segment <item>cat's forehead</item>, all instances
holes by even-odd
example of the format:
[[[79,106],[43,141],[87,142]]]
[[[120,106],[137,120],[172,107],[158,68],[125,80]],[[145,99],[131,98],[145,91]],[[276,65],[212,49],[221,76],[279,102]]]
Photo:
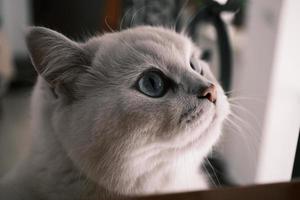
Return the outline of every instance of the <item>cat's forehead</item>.
[[[159,27],[141,26],[143,27],[139,27],[120,32],[120,38],[128,40],[134,43],[143,43],[147,44],[147,42],[149,42],[149,46],[151,46],[151,44],[155,44],[160,45],[164,47],[175,48],[179,50],[185,51],[185,52],[192,48],[192,44],[190,40],[185,36],[181,34],[179,34],[169,29]]]
[[[129,39],[133,44],[135,46],[140,49],[145,51],[148,50],[148,53],[157,54],[166,54],[170,53],[174,56],[178,56],[180,55],[185,57],[189,57],[195,50],[194,46],[190,39],[185,36],[186,35],[176,33],[176,32],[171,30],[158,27],[151,27],[145,26],[147,27],[141,27],[133,29],[129,29],[129,32],[124,32],[124,39]]]
[[[114,63],[118,62],[123,69],[126,64],[126,70],[130,70],[130,63],[132,67],[132,70],[137,70],[136,65],[145,63],[157,66],[163,70],[176,72],[181,73],[189,64],[191,56],[197,56],[199,52],[189,38],[184,35],[176,33],[177,32],[168,29],[157,27],[143,26],[141,27],[134,28],[115,33],[107,34],[99,38],[99,47],[94,60],[96,64],[94,64],[100,66],[111,61]]]
[[[110,48],[117,48],[113,50],[117,51],[122,47],[128,48],[131,47],[139,48],[150,51],[147,53],[151,53],[151,49],[160,48],[160,50],[164,49],[170,51],[176,51],[182,55],[195,53],[197,50],[191,41],[187,36],[183,34],[179,34],[172,30],[160,27],[142,26],[133,28],[110,34],[106,34],[99,39],[102,41],[100,45],[104,45],[107,51]],[[152,52],[153,54],[158,53],[156,52]]]

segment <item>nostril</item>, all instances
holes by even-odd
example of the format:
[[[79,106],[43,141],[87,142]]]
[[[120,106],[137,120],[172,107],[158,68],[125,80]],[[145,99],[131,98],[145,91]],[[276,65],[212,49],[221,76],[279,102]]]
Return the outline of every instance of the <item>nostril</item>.
[[[200,95],[199,93],[198,98],[205,98],[209,100],[210,102],[215,103],[217,98],[217,94],[216,87],[214,84],[210,84],[209,86],[204,89],[205,90],[200,91]]]

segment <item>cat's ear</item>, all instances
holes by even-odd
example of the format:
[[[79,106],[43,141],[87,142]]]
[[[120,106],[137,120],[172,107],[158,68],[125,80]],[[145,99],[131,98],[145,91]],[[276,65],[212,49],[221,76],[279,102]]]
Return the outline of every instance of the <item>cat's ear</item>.
[[[68,85],[72,85],[72,81],[81,73],[85,70],[86,66],[89,66],[90,62],[87,52],[82,48],[80,44],[73,41],[69,39],[63,35],[59,33],[49,29],[40,27],[32,27],[28,29],[26,36],[26,42],[30,55],[33,64],[37,72],[54,88],[61,85],[65,87],[69,90],[71,90],[71,87],[68,88]]]

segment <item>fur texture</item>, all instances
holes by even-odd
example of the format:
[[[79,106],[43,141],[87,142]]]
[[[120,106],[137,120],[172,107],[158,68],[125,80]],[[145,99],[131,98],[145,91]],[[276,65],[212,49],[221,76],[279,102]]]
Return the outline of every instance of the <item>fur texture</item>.
[[[43,28],[31,28],[28,32],[26,39],[33,64],[40,75],[34,91],[32,102],[33,131],[35,135],[30,155],[18,167],[2,180],[2,188],[11,199],[79,199],[115,199],[148,194],[196,190],[207,188],[209,184],[200,169],[202,161],[220,136],[222,123],[229,111],[229,105],[222,89],[211,73],[209,67],[199,59],[200,53],[188,37],[163,28],[144,26],[92,38],[84,43],[77,43],[56,32]],[[174,82],[174,87],[168,90],[165,95],[159,98],[151,98],[138,91],[134,86],[143,72],[154,67]],[[197,97],[199,90],[211,83],[217,85],[217,100],[215,104],[205,99]],[[195,70],[189,65],[192,59]]]

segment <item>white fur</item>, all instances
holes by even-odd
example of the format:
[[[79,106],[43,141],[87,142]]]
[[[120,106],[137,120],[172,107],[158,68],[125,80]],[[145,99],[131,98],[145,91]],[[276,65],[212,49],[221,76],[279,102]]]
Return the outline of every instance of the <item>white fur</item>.
[[[207,65],[199,61],[199,65],[205,72],[205,76],[200,76],[199,72],[191,69],[188,60],[198,52],[188,38],[166,29],[149,27],[142,27],[91,39],[83,45],[71,41],[57,33],[43,28],[35,28],[28,33],[27,41],[33,62],[40,76],[34,90],[32,101],[32,127],[34,134],[32,149],[27,158],[0,182],[0,189],[5,198],[13,200],[24,199],[74,200],[79,199],[122,199],[132,196],[208,189],[209,185],[205,173],[201,171],[201,165],[205,157],[219,138],[223,121],[229,111],[229,105],[222,89],[213,77]],[[179,83],[177,93],[169,91],[163,98],[152,99],[131,88],[141,72],[149,67],[150,62]],[[211,82],[217,85],[217,101],[215,105],[207,100],[201,100],[189,93],[190,87],[199,83],[203,84]],[[194,111],[186,112],[194,106]],[[195,118],[198,111],[202,113]]]

